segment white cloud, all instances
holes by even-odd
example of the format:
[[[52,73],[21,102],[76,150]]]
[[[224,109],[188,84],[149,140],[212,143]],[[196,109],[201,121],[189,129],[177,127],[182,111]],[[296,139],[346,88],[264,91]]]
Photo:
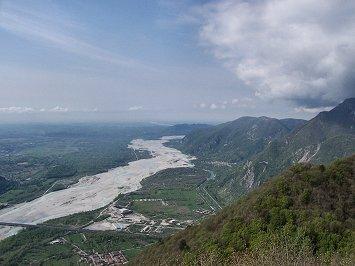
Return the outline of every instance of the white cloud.
[[[333,108],[335,107],[326,107],[312,108],[302,107],[298,107],[293,109],[296,111],[294,112],[299,113],[309,113],[314,114],[324,111],[328,111],[332,109]]]
[[[199,12],[200,17],[202,13],[202,24],[200,34],[201,40],[211,48],[216,58],[221,60],[236,73],[239,78],[256,91],[255,95],[263,98],[272,99],[279,98],[293,101],[300,105],[311,107],[327,106],[347,97],[354,96],[355,76],[355,1],[313,0],[265,0],[248,2],[239,0],[224,0],[205,5]]]
[[[62,112],[63,113],[71,111],[66,107],[56,106],[54,107],[49,109],[43,108],[22,107],[4,107],[0,108],[0,113],[38,113],[53,112],[51,113],[58,112]],[[74,111],[83,112],[97,112],[100,110],[97,108],[93,108],[95,109],[80,109]]]
[[[30,113],[36,111],[33,108],[29,107],[3,107],[1,108],[0,109],[0,113]]]
[[[210,105],[210,109],[213,110],[217,109],[219,107],[214,103],[213,103]]]
[[[68,112],[69,110],[69,109],[65,107],[55,106],[57,107],[53,107],[53,108],[48,111],[50,112]]]
[[[134,111],[141,110],[144,108],[141,106],[132,106],[127,109],[130,111]]]
[[[223,110],[227,108],[228,102],[229,101],[223,101],[220,103],[210,103],[206,104],[206,103],[195,104],[194,107],[197,108],[203,109],[207,108],[213,110],[219,109],[223,109]]]
[[[248,97],[242,97],[240,98],[236,98],[231,101],[234,106],[244,108],[255,108],[255,104],[253,99]]]
[[[240,100],[236,98],[232,100],[232,104],[237,104],[239,101]]]

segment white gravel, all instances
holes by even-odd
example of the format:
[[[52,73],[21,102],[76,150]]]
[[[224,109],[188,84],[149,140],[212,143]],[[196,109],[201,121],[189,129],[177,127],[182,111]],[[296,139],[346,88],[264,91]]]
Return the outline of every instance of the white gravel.
[[[191,161],[193,158],[175,149],[164,146],[163,143],[173,138],[181,138],[178,136],[173,137],[167,137],[157,140],[147,140],[137,139],[132,141],[129,147],[135,150],[145,150],[150,152],[153,157],[148,159],[142,159],[131,162],[126,166],[118,167],[106,172],[91,176],[81,178],[79,182],[66,189],[49,193],[29,202],[18,204],[12,207],[0,210],[0,221],[6,222],[36,224],[44,222],[48,220],[66,216],[71,214],[98,209],[105,206],[114,200],[117,195],[121,193],[126,193],[134,191],[141,187],[140,182],[145,178],[154,174],[159,171],[170,168],[189,167],[193,167]],[[0,229],[0,239],[4,236]]]
[[[4,239],[13,235],[18,234],[16,233],[22,229],[22,227],[3,226],[0,226],[0,241]]]

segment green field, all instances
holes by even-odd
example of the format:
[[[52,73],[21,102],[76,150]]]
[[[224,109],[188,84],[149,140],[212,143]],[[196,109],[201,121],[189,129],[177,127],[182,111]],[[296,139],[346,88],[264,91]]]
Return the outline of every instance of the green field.
[[[201,215],[196,214],[195,210],[200,209],[209,209],[209,207],[197,191],[197,187],[207,178],[208,174],[204,171],[193,168],[183,168],[179,169],[168,169],[160,172],[142,181],[142,188],[135,192],[125,195],[120,196],[117,203],[124,206],[128,204],[131,209],[152,219],[161,219],[172,218],[180,220],[194,219],[199,219]],[[154,199],[160,201],[149,201],[147,200]],[[146,199],[147,201],[139,201]]]

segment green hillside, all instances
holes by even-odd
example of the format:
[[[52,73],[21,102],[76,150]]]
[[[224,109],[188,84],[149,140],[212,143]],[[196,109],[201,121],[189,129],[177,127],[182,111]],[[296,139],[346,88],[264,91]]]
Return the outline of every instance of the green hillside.
[[[305,164],[296,164],[279,176],[272,179],[245,197],[206,220],[199,225],[193,226],[150,247],[133,260],[131,265],[231,265],[306,265],[332,262],[336,265],[345,264],[354,265],[355,232],[354,213],[354,193],[355,154],[351,157],[335,161],[329,166]]]
[[[278,174],[284,169],[298,162],[309,162],[326,164],[338,158],[349,156],[355,152],[355,97],[346,100],[328,112],[322,112],[309,121],[293,119],[283,119],[243,117],[231,122],[219,125],[211,128],[194,131],[186,136],[178,148],[197,157],[201,163],[201,167],[213,170],[216,174],[215,180],[210,183],[210,189],[221,201],[227,203],[236,198],[247,193],[251,189],[257,187],[269,178]]]
[[[298,162],[330,163],[333,160],[351,155],[355,152],[355,98],[351,98],[346,100],[328,112],[322,112],[299,128],[284,138],[277,140],[272,143],[263,151],[253,158],[248,170],[253,171],[255,183],[261,182],[270,176],[277,174],[279,170]]]
[[[290,132],[296,127],[303,122],[303,120],[285,119],[284,121],[272,118],[264,117],[242,117],[237,120],[204,129],[197,130],[187,135],[183,141],[181,148],[184,151],[201,157],[216,160],[221,160],[231,162],[242,162],[254,155],[262,151],[271,141],[284,136]]]

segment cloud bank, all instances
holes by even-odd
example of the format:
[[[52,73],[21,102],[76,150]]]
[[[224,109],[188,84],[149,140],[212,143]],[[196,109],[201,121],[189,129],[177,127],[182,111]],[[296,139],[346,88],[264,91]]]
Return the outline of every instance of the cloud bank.
[[[59,112],[64,113],[69,111],[69,109],[65,107],[57,106],[49,110],[51,112]]]
[[[11,113],[9,114],[16,113],[20,114],[25,113],[30,113],[36,111],[33,108],[29,107],[18,107],[14,106],[12,107],[0,107],[0,113]]]
[[[127,109],[130,111],[136,111],[141,110],[144,108],[141,106],[132,106]]]
[[[201,40],[212,50],[215,57],[221,60],[234,71],[237,76],[254,90],[256,96],[268,99],[280,99],[289,100],[300,106],[308,108],[316,108],[334,105],[346,97],[355,96],[355,1],[317,0],[275,0],[253,1],[224,0],[205,5],[198,14],[203,17],[200,33]]]

